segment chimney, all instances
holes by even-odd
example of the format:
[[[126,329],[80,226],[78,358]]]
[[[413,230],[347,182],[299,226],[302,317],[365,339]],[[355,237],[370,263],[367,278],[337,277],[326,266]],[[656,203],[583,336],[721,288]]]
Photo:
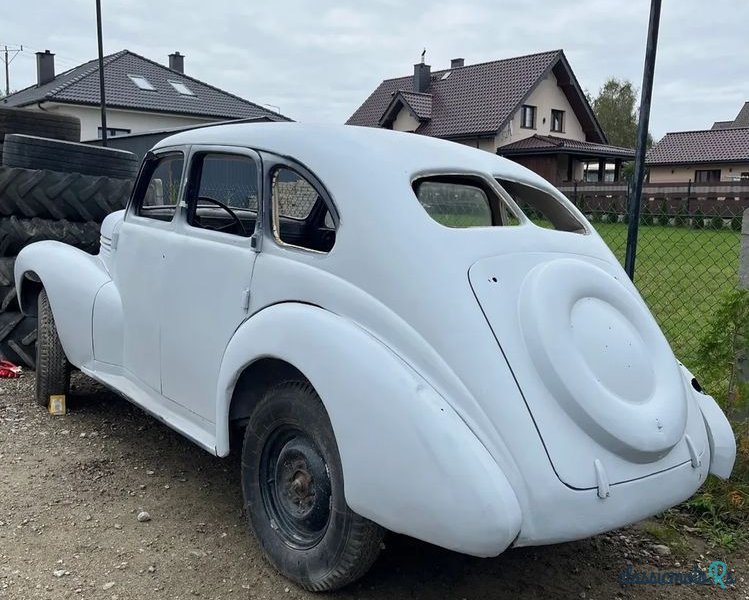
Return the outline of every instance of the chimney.
[[[451,63],[450,68],[453,69],[461,67],[465,66],[464,65],[464,58],[453,58],[452,60],[451,58]]]
[[[169,55],[169,68],[180,73],[184,73],[184,55],[182,55],[177,51]]]
[[[48,49],[43,52],[36,52],[37,64],[37,85],[40,86],[51,81],[55,78],[54,55]]]
[[[431,71],[431,66],[423,63],[414,64],[413,87],[414,91],[424,93],[428,90],[430,85]]]

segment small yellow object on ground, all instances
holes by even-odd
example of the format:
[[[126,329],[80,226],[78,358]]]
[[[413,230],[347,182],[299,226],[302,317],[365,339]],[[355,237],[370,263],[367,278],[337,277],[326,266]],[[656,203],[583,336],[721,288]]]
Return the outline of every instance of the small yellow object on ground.
[[[52,395],[49,397],[48,410],[51,415],[66,415],[66,395]]]

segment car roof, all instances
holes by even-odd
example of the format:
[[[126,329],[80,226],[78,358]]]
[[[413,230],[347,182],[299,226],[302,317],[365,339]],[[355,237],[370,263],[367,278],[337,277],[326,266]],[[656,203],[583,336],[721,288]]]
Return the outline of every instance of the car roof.
[[[549,183],[531,171],[513,162],[486,151],[474,149],[464,144],[421,135],[376,128],[341,125],[314,125],[295,123],[238,123],[204,127],[178,133],[162,140],[154,146],[154,150],[175,146],[194,145],[217,145],[247,147],[293,158],[311,170],[327,184],[335,184],[336,180],[350,177],[352,172],[362,172],[368,177],[386,178],[390,175],[412,175],[427,171],[478,171],[529,183],[543,189],[553,189]]]

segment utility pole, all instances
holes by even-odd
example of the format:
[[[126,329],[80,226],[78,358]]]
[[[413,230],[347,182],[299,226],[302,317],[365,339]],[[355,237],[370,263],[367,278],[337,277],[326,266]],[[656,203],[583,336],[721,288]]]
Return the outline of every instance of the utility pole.
[[[101,0],[96,0],[96,13],[97,27],[98,49],[99,82],[100,90],[101,125],[102,133],[102,146],[107,147],[107,132],[106,109],[104,74],[103,53],[102,27],[101,12]]]
[[[9,73],[9,65],[22,50],[23,52],[23,45],[16,48],[9,48],[6,44],[4,47],[4,54],[3,61],[5,65],[5,94],[6,96],[10,94]],[[9,53],[13,54],[9,58]]]

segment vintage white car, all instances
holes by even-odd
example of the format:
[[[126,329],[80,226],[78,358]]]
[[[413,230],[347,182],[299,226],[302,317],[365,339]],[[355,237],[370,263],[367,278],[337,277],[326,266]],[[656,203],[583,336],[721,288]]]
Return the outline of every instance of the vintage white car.
[[[377,556],[386,529],[467,554],[489,558],[511,547],[554,543],[596,534],[653,515],[690,497],[711,473],[728,478],[735,458],[735,441],[726,416],[675,357],[641,297],[601,238],[573,205],[545,180],[515,163],[463,145],[411,134],[354,127],[318,127],[295,124],[237,124],[196,129],[164,139],[145,158],[129,206],[105,220],[97,257],[54,241],[26,246],[16,261],[15,276],[23,311],[39,316],[37,395],[40,404],[68,390],[70,365],[118,392],[218,457],[241,448],[243,492],[250,525],[267,557],[280,572],[309,590],[334,590],[365,574]]]

